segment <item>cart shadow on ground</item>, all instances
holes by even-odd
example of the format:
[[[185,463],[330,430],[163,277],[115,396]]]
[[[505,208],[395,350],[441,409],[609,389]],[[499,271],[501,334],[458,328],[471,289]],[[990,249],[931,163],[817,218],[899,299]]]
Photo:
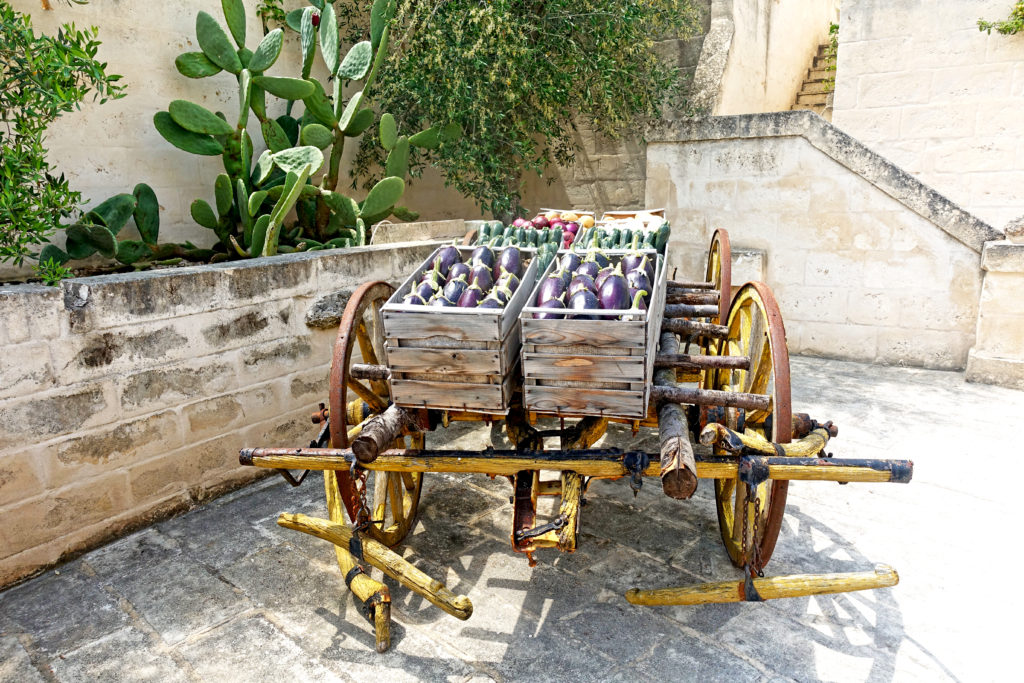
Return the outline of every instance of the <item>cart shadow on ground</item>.
[[[429,679],[459,677],[465,665],[499,680],[677,679],[724,680],[893,680],[897,653],[906,642],[900,608],[892,589],[808,597],[768,602],[676,607],[641,607],[628,604],[622,594],[631,587],[653,588],[742,579],[742,572],[732,566],[720,541],[711,482],[704,481],[691,501],[676,501],[663,496],[658,480],[649,478],[635,499],[625,480],[593,482],[581,515],[581,534],[576,554],[539,551],[535,568],[509,546],[511,485],[499,476],[434,474],[426,477],[417,526],[398,550],[423,570],[474,601],[474,614],[466,623],[449,616],[388,578],[393,600],[392,653],[375,655],[370,624],[354,614],[352,598],[346,595],[338,613],[322,606],[316,612],[338,632],[323,656],[375,667],[389,667]],[[869,571],[874,562],[859,553],[855,544],[791,503],[769,574]],[[447,448],[464,448],[482,429],[465,426],[445,435]],[[657,452],[656,434],[642,432],[633,443]],[[935,662],[927,667],[955,679],[932,654],[919,648],[919,658]],[[631,437],[629,429],[612,426],[606,439],[615,444]],[[542,497],[538,512],[554,513],[558,499]],[[506,446],[493,437],[495,448]]]

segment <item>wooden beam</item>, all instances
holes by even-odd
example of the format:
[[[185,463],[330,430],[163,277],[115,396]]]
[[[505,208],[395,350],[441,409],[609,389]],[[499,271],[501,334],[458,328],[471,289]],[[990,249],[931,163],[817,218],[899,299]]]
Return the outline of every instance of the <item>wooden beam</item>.
[[[690,442],[688,424],[684,411],[678,403],[667,401],[659,401],[657,406],[660,453],[661,478],[664,494],[675,499],[689,499],[696,490],[698,482],[693,450]],[[678,355],[679,343],[674,333],[662,332],[659,349],[667,354]],[[654,375],[655,385],[675,387],[675,370],[670,367],[657,369]]]
[[[698,370],[708,368],[739,369],[745,370],[749,369],[750,363],[749,358],[734,356],[718,356],[672,353],[665,352],[664,348],[655,357],[654,368],[680,368],[686,370]]]
[[[683,281],[667,280],[667,286],[670,292],[673,288],[690,289],[701,289],[712,290],[716,289],[715,283],[709,282],[687,282]]]
[[[690,292],[678,290],[669,290],[666,296],[666,304],[691,304],[695,305],[706,304],[718,304],[721,294],[717,291],[698,291]]]
[[[349,376],[355,379],[382,380],[390,379],[391,373],[387,366],[382,365],[360,364],[353,364],[349,370]]]
[[[472,615],[473,607],[469,597],[454,594],[443,584],[427,575],[386,546],[365,535],[359,535],[364,557],[367,562],[448,613],[462,620],[466,620]],[[276,521],[280,526],[303,532],[330,542],[339,548],[348,549],[352,536],[352,531],[348,526],[302,514],[282,513]]]
[[[380,452],[385,450],[407,429],[413,429],[418,430],[414,416],[402,408],[396,405],[392,405],[382,413],[364,421],[361,433],[352,442],[352,452],[361,463],[370,463],[377,457]]]
[[[699,436],[700,443],[711,446],[718,446],[731,453],[754,452],[766,455],[779,455],[776,445],[786,457],[814,457],[822,451],[828,443],[830,436],[828,429],[822,426],[813,429],[811,433],[793,442],[782,444],[775,444],[749,429],[741,434],[718,423],[708,423]]]
[[[664,308],[664,318],[698,318],[711,317],[719,315],[719,309],[718,305],[667,304]]]
[[[662,321],[662,330],[687,335],[699,335],[717,338],[727,338],[729,333],[728,327],[721,325],[682,319],[667,318]]]
[[[746,581],[730,581],[700,584],[682,587],[651,590],[630,589],[624,596],[632,604],[653,606],[662,605],[691,605],[765,600],[847,592],[895,586],[899,581],[898,573],[889,565],[877,565],[873,571],[848,573],[792,575],[752,579],[757,595],[746,595]]]
[[[742,408],[748,410],[766,410],[770,408],[771,399],[768,395],[725,391],[661,386],[656,385],[651,388],[650,397],[652,401],[667,401],[697,405],[707,405]]]

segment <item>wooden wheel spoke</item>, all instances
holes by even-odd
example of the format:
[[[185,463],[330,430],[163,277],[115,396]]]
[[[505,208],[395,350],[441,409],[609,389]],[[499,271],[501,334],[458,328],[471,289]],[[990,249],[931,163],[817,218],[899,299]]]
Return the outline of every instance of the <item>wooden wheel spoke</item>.
[[[382,399],[368,387],[357,380],[350,377],[347,380],[347,386],[368,404],[370,405],[371,409],[378,413],[383,412],[387,409],[387,402]]]
[[[409,472],[401,472],[402,481],[404,486],[407,491],[412,491],[416,485],[416,479],[414,474]]]
[[[374,512],[373,517],[374,520],[380,520],[375,522],[382,529],[386,528],[385,520],[387,509],[388,479],[388,473],[384,472],[375,472],[374,477],[373,494],[372,503]]]
[[[404,488],[401,483],[401,477],[393,473],[388,473],[387,479],[388,493],[393,520],[396,525],[404,521],[406,516]]]
[[[376,351],[373,346],[364,321],[359,321],[356,330],[356,336],[360,349],[362,358],[364,363],[375,365],[380,365]]]

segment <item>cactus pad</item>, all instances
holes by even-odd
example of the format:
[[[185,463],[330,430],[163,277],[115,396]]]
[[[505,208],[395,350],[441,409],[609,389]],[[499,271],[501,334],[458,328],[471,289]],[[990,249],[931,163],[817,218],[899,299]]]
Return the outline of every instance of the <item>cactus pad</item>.
[[[322,150],[333,142],[333,136],[330,130],[323,126],[317,123],[310,123],[302,128],[301,135],[301,141],[303,145],[310,145]]]
[[[197,199],[192,202],[190,209],[190,213],[193,219],[200,225],[209,229],[214,230],[218,229],[218,220],[213,210],[205,200]]]
[[[372,125],[375,117],[372,109],[367,108],[363,108],[356,113],[345,132],[345,135],[352,137],[360,135]]]
[[[310,168],[309,175],[316,174],[324,164],[324,155],[316,146],[303,146],[301,147],[290,148],[274,154],[272,158],[275,164],[287,173],[299,174],[305,166]]]
[[[176,147],[184,151],[199,155],[214,156],[222,154],[224,150],[223,146],[216,140],[210,136],[186,130],[180,126],[174,121],[169,113],[160,111],[154,115],[154,125],[163,138]]]
[[[134,240],[125,240],[117,243],[115,256],[116,260],[126,265],[130,265],[153,256],[153,251],[145,242]]]
[[[302,79],[309,78],[316,46],[316,29],[312,24],[314,11],[314,7],[306,7],[303,12],[300,29],[300,37],[302,57]]]
[[[409,143],[415,146],[426,149],[436,149],[440,142],[440,131],[436,125],[417,133],[409,138]]]
[[[243,69],[239,77],[239,113],[237,123],[238,128],[244,128],[248,122],[253,87],[252,84],[252,78],[250,69]]]
[[[276,61],[280,55],[283,43],[283,30],[279,28],[271,31],[265,36],[253,54],[253,56],[249,63],[249,69],[254,72],[262,72],[271,67]]]
[[[136,199],[136,205],[133,215],[135,223],[143,241],[148,244],[154,245],[158,242],[160,221],[159,214],[159,205],[155,193],[150,186],[144,183],[138,183],[133,190],[133,194]]]
[[[401,136],[387,157],[385,169],[385,175],[404,178],[408,171],[409,141],[405,136]]]
[[[228,175],[223,173],[218,175],[215,181],[215,194],[217,213],[222,216],[228,214],[233,203],[232,185],[231,180]]]
[[[81,224],[75,224],[70,226],[66,230],[66,243],[65,247],[70,257],[74,259],[83,259],[88,257],[95,253],[95,249],[85,242],[86,233],[85,226]]]
[[[300,79],[281,77],[258,76],[253,79],[253,83],[274,95],[281,98],[291,100],[301,100],[313,94],[314,88],[309,81]]]
[[[52,244],[47,244],[40,252],[38,256],[38,262],[42,264],[48,261],[52,261],[62,265],[72,259],[69,254]]]
[[[314,80],[307,81],[313,88],[313,93],[303,99],[306,109],[321,123],[329,128],[334,128],[338,122],[331,103],[319,82]]]
[[[405,207],[401,206],[395,206],[392,213],[398,218],[403,221],[411,222],[419,220],[420,214]]]
[[[371,66],[373,57],[373,53],[371,45],[369,41],[363,41],[354,45],[348,52],[338,68],[337,76],[344,79],[355,80],[362,80],[367,74]]]
[[[440,142],[442,143],[449,144],[460,139],[462,135],[462,130],[460,125],[454,122],[450,122],[443,127],[440,132]]]
[[[363,96],[363,90],[354,95],[348,103],[339,119],[338,126],[341,130],[345,131],[352,121],[355,115],[359,111]]]
[[[175,67],[183,76],[196,79],[215,75],[223,70],[208,58],[203,52],[188,52],[180,55],[175,59]]]
[[[230,32],[239,48],[244,48],[246,35],[246,19],[244,6],[242,0],[221,0],[222,9]]]
[[[384,149],[389,151],[392,150],[396,143],[398,138],[396,121],[393,115],[389,113],[385,113],[381,115],[379,127],[380,141]]]
[[[120,231],[134,211],[137,203],[135,196],[131,194],[119,194],[109,198],[85,215],[87,219],[105,226],[115,235]]]
[[[234,129],[225,121],[208,110],[201,106],[186,100],[179,99],[171,102],[168,108],[169,113],[174,122],[186,130],[196,133],[212,135],[230,135]]]
[[[269,150],[264,150],[258,159],[253,174],[253,182],[257,185],[262,185],[270,176],[274,168],[272,157],[273,153]]]
[[[383,212],[396,204],[404,192],[404,180],[397,177],[387,177],[380,181],[371,189],[363,203],[360,212],[360,217],[369,217]]]
[[[334,192],[324,190],[320,193],[325,202],[332,211],[340,217],[342,225],[349,226],[355,225],[359,210],[359,206],[354,200],[347,196]]]
[[[74,224],[67,229],[69,240],[73,234],[75,240],[84,244],[93,250],[109,258],[113,258],[116,253],[117,243],[115,236],[109,229],[101,225]]]
[[[338,28],[336,16],[332,4],[326,4],[322,10],[319,28],[319,34],[321,53],[329,71],[332,75],[337,69],[339,61]]]
[[[274,120],[267,120],[262,122],[261,127],[263,136],[268,148],[273,152],[278,152],[289,148],[291,144],[286,133],[278,122]]]
[[[247,209],[250,216],[255,216],[259,210],[267,196],[267,192],[263,190],[258,190],[249,196]]]
[[[259,256],[263,250],[268,227],[270,223],[270,214],[262,215],[255,223],[252,232],[251,242],[249,249],[249,254],[254,257]]]
[[[395,0],[375,0],[371,9],[371,42],[374,49],[377,49],[381,41],[381,37],[387,23],[391,20],[395,10]]]
[[[223,69],[236,74],[241,71],[242,65],[227,35],[216,20],[210,15],[204,11],[200,11],[197,16],[196,23],[196,33],[199,44],[204,54],[215,64]]]

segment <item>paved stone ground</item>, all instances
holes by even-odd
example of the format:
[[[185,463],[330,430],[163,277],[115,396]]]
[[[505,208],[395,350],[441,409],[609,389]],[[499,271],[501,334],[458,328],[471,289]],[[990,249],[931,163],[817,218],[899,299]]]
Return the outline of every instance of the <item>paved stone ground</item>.
[[[880,561],[896,566],[903,582],[892,589],[764,603],[665,608],[634,608],[621,597],[624,590],[739,578],[720,544],[710,482],[702,482],[694,501],[669,501],[651,479],[635,500],[624,481],[593,483],[583,515],[580,550],[572,555],[542,554],[535,569],[508,548],[509,485],[480,476],[429,476],[420,506],[420,521],[402,552],[458,592],[471,596],[476,610],[467,623],[451,618],[391,581],[395,620],[391,652],[374,654],[372,631],[347,592],[328,544],[273,524],[280,510],[323,515],[322,482],[312,478],[296,490],[273,478],[98,550],[0,595],[0,681],[440,680],[672,680],[777,681],[997,680],[1011,678],[1009,660],[1020,631],[1021,597],[1011,578],[1021,559],[1010,509],[1022,488],[1002,466],[1019,459],[1024,393],[964,383],[960,374],[797,358],[793,362],[795,408],[838,423],[841,435],[830,448],[837,457],[910,457],[917,463],[911,485],[793,483],[784,529],[768,574],[865,570]],[[489,438],[488,430],[464,426],[445,433],[452,447],[477,447]],[[640,434],[645,446],[655,451],[656,436]],[[1008,482],[993,489],[993,476]]]

